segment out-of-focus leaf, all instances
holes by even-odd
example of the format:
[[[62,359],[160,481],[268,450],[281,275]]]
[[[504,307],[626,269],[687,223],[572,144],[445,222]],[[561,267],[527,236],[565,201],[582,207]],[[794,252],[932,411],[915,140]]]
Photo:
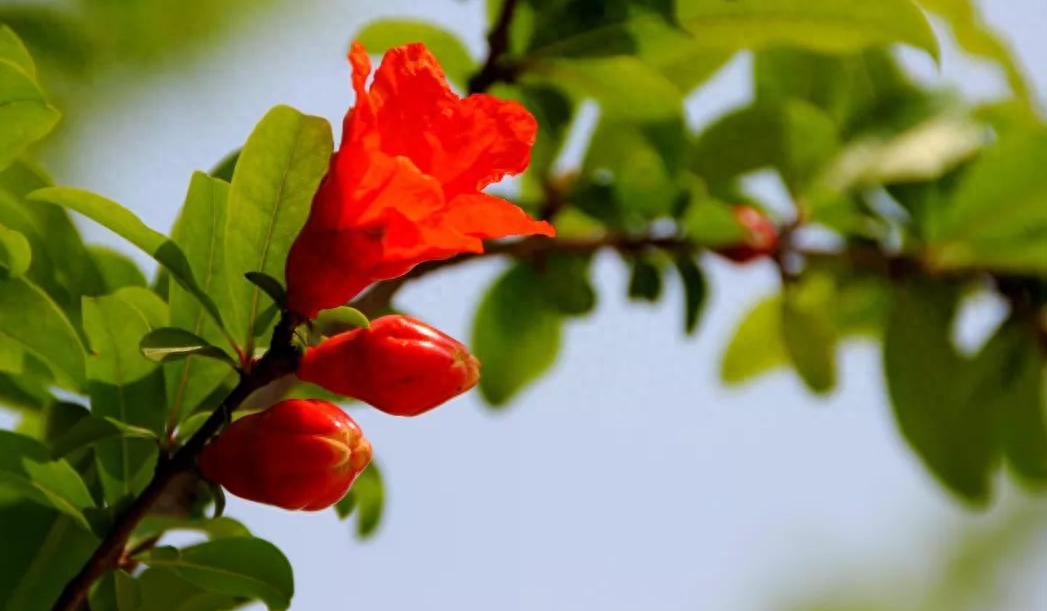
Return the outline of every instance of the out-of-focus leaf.
[[[1047,130],[1041,129],[1015,136],[988,149],[968,171],[959,185],[951,203],[929,228],[930,256],[936,266],[949,268],[975,266],[1027,272],[1041,272],[1047,268],[1047,174]]]
[[[158,366],[141,355],[137,344],[153,329],[146,314],[121,292],[108,296],[83,299],[84,326],[92,348],[93,358],[88,361],[89,392],[94,416],[109,417],[133,426],[146,429],[158,435],[162,434],[165,412],[163,378]],[[151,441],[121,438],[102,442],[95,447],[100,479],[108,501],[114,503],[124,496],[138,494],[151,478],[158,453],[156,444]]]
[[[90,245],[88,249],[104,281],[107,292],[113,292],[123,287],[134,286],[144,287],[148,285],[144,274],[134,261],[128,257],[114,250],[102,246]]]
[[[274,304],[281,308],[284,307],[286,300],[286,292],[282,284],[276,279],[269,275],[262,272],[247,272],[244,276],[250,282],[267,294]]]
[[[32,256],[30,244],[24,235],[16,231],[7,228],[0,224],[0,266],[6,267],[6,273],[11,276],[20,276],[28,270],[30,265]]]
[[[992,32],[979,13],[978,3],[974,0],[916,0],[924,9],[936,14],[948,23],[958,45],[970,54],[994,61],[1006,72],[1009,84],[1016,97],[1029,102],[1033,97],[1017,60],[1004,39]]]
[[[213,539],[232,537],[240,537],[251,536],[246,526],[234,519],[226,516],[212,519],[188,519],[156,515],[150,515],[142,520],[135,532],[134,538],[140,540],[160,535],[169,532],[186,530],[204,533]]]
[[[222,325],[222,318],[213,300],[199,285],[183,252],[175,243],[162,234],[146,226],[131,212],[117,203],[95,194],[78,189],[63,187],[50,187],[34,191],[29,198],[33,200],[47,202],[74,210],[105,226],[148,254],[168,270],[171,275],[182,287],[195,296],[218,324]]]
[[[711,184],[721,184],[753,171],[768,167],[776,169],[793,192],[800,190],[835,152],[838,145],[838,135],[832,119],[817,108],[804,102],[792,100],[779,104],[766,104],[747,107],[729,114],[710,125],[698,138],[694,146],[691,168],[696,174]]]
[[[91,611],[135,611],[140,608],[142,601],[139,584],[126,572],[121,570],[107,572],[89,591],[88,602]]]
[[[382,54],[390,48],[409,43],[423,43],[436,56],[449,80],[460,89],[464,91],[470,74],[476,69],[476,63],[458,37],[451,32],[425,22],[401,19],[381,19],[370,23],[354,37],[373,54]]]
[[[0,60],[6,60],[18,67],[27,75],[32,79],[36,79],[36,69],[33,60],[28,51],[14,31],[5,25],[0,25]]]
[[[289,607],[294,588],[291,566],[284,555],[272,544],[260,539],[249,537],[231,537],[218,539],[178,550],[170,547],[155,548],[136,557],[150,567],[167,568],[183,579],[209,592],[229,596],[262,600],[271,611],[281,611]]]
[[[147,359],[158,362],[167,362],[197,356],[213,359],[224,363],[235,370],[237,365],[224,351],[212,345],[202,338],[186,330],[170,327],[162,327],[152,330],[141,339],[139,346],[142,353]]]
[[[787,287],[782,301],[781,324],[782,339],[789,358],[807,387],[812,391],[819,394],[829,393],[835,385],[836,377],[835,352],[836,334],[834,316],[835,295],[831,279],[813,275],[801,283]]]
[[[1041,484],[1047,481],[1047,420],[1045,414],[1044,359],[1034,326],[1017,319],[1013,319],[1004,323],[983,348],[972,364],[974,374],[978,379],[977,391],[970,399],[982,404],[977,408],[992,413],[998,431],[1002,453],[1015,472],[1028,481]]]
[[[782,304],[779,295],[761,301],[743,318],[726,349],[721,362],[721,377],[726,384],[740,384],[768,371],[789,364],[790,358],[782,340],[781,323]]]
[[[240,155],[229,192],[225,228],[224,266],[229,282],[229,329],[248,354],[253,351],[255,320],[263,306],[259,289],[243,278],[243,274],[252,271],[264,272],[286,285],[284,273],[286,259],[292,243],[304,224],[312,199],[322,178],[326,174],[333,146],[330,125],[322,118],[305,115],[287,106],[277,106],[268,112],[251,134]]]
[[[704,274],[693,258],[689,256],[684,255],[677,258],[675,262],[684,292],[684,332],[690,335],[697,330],[701,315],[706,302],[708,290]]]
[[[47,364],[63,386],[75,390],[83,388],[85,379],[84,371],[85,359],[83,346],[75,329],[57,305],[40,289],[24,278],[0,278],[0,336],[16,343],[24,349],[38,357]]]
[[[241,278],[227,279],[223,261],[226,209],[229,186],[227,182],[196,171],[191,180],[180,217],[172,232],[172,239],[182,247],[194,276],[200,279],[201,288],[213,296],[220,309],[228,311],[228,282],[242,282]],[[176,421],[187,416],[212,392],[219,386],[229,373],[225,365],[211,359],[193,356],[180,362],[164,365],[165,385],[171,420]],[[169,286],[170,300],[170,326],[189,330],[212,344],[226,346],[225,338],[192,295],[176,283]]]
[[[148,568],[137,579],[140,589],[142,599],[148,601],[148,611],[229,611],[243,606],[248,597],[231,596],[210,591],[182,577],[174,570],[167,568]]]
[[[99,542],[90,531],[77,526],[73,518],[38,504],[26,502],[5,503],[0,506],[0,538],[4,550],[0,557],[0,608],[7,610],[32,611],[48,611],[57,599],[63,587],[80,569]]]
[[[231,181],[241,154],[241,149],[236,149],[223,158],[209,173],[210,177],[229,183]]]
[[[35,81],[35,73],[31,61],[24,52],[24,46],[19,52],[15,45],[21,46],[9,28],[5,28],[0,35],[3,39],[0,58],[0,169],[5,168],[29,146],[42,138],[52,130],[61,114],[50,106]]]
[[[560,345],[562,316],[542,293],[540,278],[528,264],[518,264],[497,280],[482,299],[475,317],[471,343],[476,356],[483,364],[483,372],[479,384],[482,395],[493,406],[501,406],[547,371],[555,361]]]
[[[993,463],[996,455],[991,412],[985,404],[971,397],[984,373],[972,370],[951,344],[951,327],[957,301],[956,290],[947,285],[925,280],[910,280],[897,287],[894,306],[886,327],[883,350],[887,388],[902,434],[930,471],[949,489],[969,503],[984,503],[989,497]]]
[[[728,204],[709,197],[703,192],[692,186],[691,193],[691,201],[679,223],[680,228],[686,237],[698,245],[710,248],[739,244],[746,236],[745,232],[732,210],[732,206]]]
[[[651,302],[657,302],[662,293],[663,284],[661,267],[649,257],[634,257],[631,263],[631,270],[628,291],[629,299]]]
[[[356,531],[359,538],[367,538],[374,534],[380,524],[384,506],[384,486],[381,473],[374,461],[361,473],[346,496],[333,507],[341,519],[347,519],[355,510],[357,514]]]
[[[543,259],[541,267],[535,270],[541,280],[541,287],[548,300],[558,311],[567,316],[580,316],[591,312],[596,304],[597,296],[590,280],[592,255],[551,254]]]
[[[46,446],[31,438],[8,431],[0,431],[0,496],[10,498],[11,494],[54,508],[68,516],[76,523],[89,531],[90,527],[82,511],[94,505],[85,483],[69,464],[61,460],[53,460]]]

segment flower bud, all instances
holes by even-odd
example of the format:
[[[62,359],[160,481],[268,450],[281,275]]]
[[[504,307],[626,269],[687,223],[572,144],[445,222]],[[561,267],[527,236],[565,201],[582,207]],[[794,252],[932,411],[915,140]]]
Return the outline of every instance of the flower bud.
[[[235,421],[200,453],[199,465],[204,475],[238,497],[291,510],[319,510],[333,505],[345,495],[358,475],[365,469],[371,460],[372,449],[356,422],[337,406],[320,400],[285,400],[264,411],[246,416]]]
[[[298,378],[319,385],[332,392],[363,401],[386,413],[402,416],[415,416],[427,411],[472,388],[478,381],[480,364],[463,344],[425,323],[407,316],[391,315],[373,320],[369,328],[360,328],[331,337],[306,352],[298,371]]]
[[[716,252],[737,263],[746,263],[758,258],[772,255],[778,247],[779,236],[777,227],[762,211],[752,206],[744,205],[733,206],[733,214],[744,232],[745,236],[741,242],[735,245],[720,249]]]

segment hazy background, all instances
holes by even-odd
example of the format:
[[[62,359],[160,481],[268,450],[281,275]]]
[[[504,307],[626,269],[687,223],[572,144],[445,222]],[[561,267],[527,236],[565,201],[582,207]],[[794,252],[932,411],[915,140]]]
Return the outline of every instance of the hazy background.
[[[995,524],[1004,510],[973,514],[948,498],[912,456],[897,432],[884,394],[878,351],[872,344],[852,344],[843,351],[842,384],[828,400],[817,401],[788,373],[775,374],[739,391],[717,384],[718,356],[744,310],[778,284],[771,266],[736,267],[709,260],[713,294],[698,337],[686,340],[680,330],[681,289],[673,283],[660,306],[626,304],[624,264],[607,254],[599,258],[595,278],[601,298],[597,314],[570,324],[557,368],[503,413],[493,414],[470,394],[418,419],[396,419],[372,410],[354,410],[387,476],[387,511],[377,538],[360,544],[332,512],[295,514],[230,498],[228,512],[286,551],[296,570],[295,611],[356,609],[733,610],[785,609],[824,590],[871,591],[917,600],[923,585],[945,571],[941,559],[958,530]],[[111,72],[91,84],[98,94],[84,98],[65,134],[67,145],[47,160],[59,182],[100,192],[129,206],[156,228],[170,227],[193,169],[205,169],[241,143],[268,107],[283,102],[338,123],[352,100],[344,54],[351,35],[375,16],[420,16],[457,31],[478,57],[485,53],[483,2],[443,0],[364,2],[316,0],[282,3],[255,16],[249,25],[180,63],[161,64],[151,76],[130,83]],[[401,307],[466,340],[476,302],[500,264],[486,261],[429,277],[402,292]],[[1043,0],[994,0],[982,2],[989,21],[1009,36],[1042,100],[1047,89],[1047,6]],[[1047,536],[1029,539],[1034,557],[1008,566],[1000,600],[975,609],[1047,610],[1047,589],[1039,578],[1047,568]],[[963,58],[949,44],[940,71],[923,55],[904,53],[921,78],[948,81],[978,99],[991,98],[1002,82],[994,70]],[[742,55],[688,105],[695,126],[749,98],[749,61]],[[972,339],[993,320],[994,305],[984,303],[961,328]],[[773,201],[779,195],[775,182],[762,179],[756,186]],[[114,244],[113,237],[92,226],[87,235]],[[574,144],[584,143],[584,124]]]

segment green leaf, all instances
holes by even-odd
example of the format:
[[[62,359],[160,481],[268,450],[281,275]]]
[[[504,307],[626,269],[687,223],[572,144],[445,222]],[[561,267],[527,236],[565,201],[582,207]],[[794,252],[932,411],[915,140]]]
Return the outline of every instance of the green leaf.
[[[753,171],[768,167],[778,170],[789,189],[797,192],[834,153],[838,145],[838,137],[833,120],[817,108],[804,102],[791,100],[782,103],[754,105],[731,113],[708,126],[696,140],[692,156],[692,171],[711,184],[723,183]]]
[[[927,18],[911,0],[882,0],[873,3],[862,0],[739,0],[732,2],[713,0],[678,0],[677,5],[677,19],[682,27],[705,45],[738,48],[763,48],[781,46],[791,46],[831,52],[846,52],[898,43],[903,43],[922,49],[938,60],[939,54],[938,43]]]
[[[175,571],[165,568],[149,568],[142,573],[138,579],[143,600],[149,601],[147,611],[228,611],[243,607],[245,599],[212,592],[200,587],[178,575]]]
[[[697,329],[707,298],[708,289],[704,274],[693,258],[686,256],[680,256],[674,261],[684,290],[684,330],[686,334],[693,334]]]
[[[0,429],[0,493],[13,493],[23,498],[54,508],[68,516],[84,529],[91,530],[82,510],[95,506],[82,479],[70,465],[64,461],[52,459],[46,446],[28,437]]]
[[[815,393],[824,394],[832,391],[836,381],[835,347],[836,333],[833,319],[835,295],[831,279],[816,276],[805,280],[802,284],[787,287],[782,302],[781,324],[782,340],[789,358],[807,387]]]
[[[356,531],[359,538],[364,539],[373,535],[380,524],[384,506],[384,486],[381,473],[374,461],[363,471],[354,483],[348,494],[333,507],[341,519],[346,519],[355,511],[357,515]]]
[[[7,610],[32,611],[49,611],[65,585],[80,569],[99,542],[90,531],[77,526],[73,519],[50,508],[27,502],[0,504],[0,541],[4,542],[4,550],[0,557],[0,608]]]
[[[207,542],[180,550],[172,548],[157,548],[135,557],[150,567],[167,568],[183,579],[209,592],[229,596],[262,600],[271,611],[281,611],[289,607],[294,588],[291,566],[282,553],[272,544],[260,539],[248,537],[230,537]]]
[[[142,599],[139,584],[126,572],[122,570],[115,570],[107,573],[98,581],[90,591],[88,601],[91,611],[135,611],[141,607]]]
[[[36,83],[32,74],[25,71],[24,66],[4,57],[0,57],[0,169],[7,167],[30,145],[41,139],[53,129],[60,117],[60,113],[48,104]]]
[[[628,288],[628,295],[630,299],[651,302],[657,302],[661,295],[663,287],[662,274],[661,268],[649,258],[637,257],[632,261],[630,278]]]
[[[559,253],[550,253],[543,259],[541,268],[534,270],[540,278],[541,289],[549,303],[566,316],[583,316],[591,312],[596,304],[597,296],[590,279],[593,256],[587,254],[583,255]]]
[[[456,35],[448,31],[424,22],[400,19],[381,19],[370,23],[356,35],[355,39],[365,46],[370,54],[383,54],[390,48],[410,43],[423,43],[435,55],[449,80],[460,89],[465,91],[469,76],[476,70],[476,63],[466,48]]]
[[[244,276],[250,282],[256,286],[268,295],[275,305],[282,309],[285,305],[286,301],[286,292],[282,284],[277,280],[271,276],[262,272],[247,272]]]
[[[233,175],[241,153],[241,149],[237,149],[231,152],[216,165],[209,173],[211,177],[218,179],[227,183],[231,182]]]
[[[241,282],[240,277],[226,278],[223,258],[225,234],[225,223],[229,185],[224,181],[196,171],[190,183],[180,217],[172,233],[172,239],[182,247],[195,277],[199,278],[201,288],[213,296],[221,309],[226,312],[230,310],[228,282]],[[209,359],[195,356],[176,363],[164,365],[165,382],[171,421],[176,422],[192,413],[230,374],[225,364]],[[175,283],[171,283],[169,288],[170,298],[170,325],[191,331],[214,345],[224,343],[223,333],[207,316],[204,310],[191,294]]]
[[[191,356],[199,356],[213,359],[223,362],[235,370],[238,366],[224,351],[210,344],[202,338],[188,331],[171,327],[163,327],[152,330],[141,339],[139,346],[142,353],[147,359],[157,362],[167,362],[187,358]]]
[[[971,400],[982,404],[981,409],[993,414],[1002,453],[1014,471],[1026,481],[1042,485],[1047,479],[1047,425],[1044,386],[1044,359],[1037,335],[1035,322],[1012,318],[1004,323],[986,344],[973,362],[971,376],[979,381]]]
[[[691,201],[679,223],[680,228],[686,237],[697,245],[712,249],[737,244],[745,238],[745,232],[734,213],[731,205],[709,197],[702,189],[698,189],[696,185],[692,185]]]
[[[479,384],[482,395],[493,406],[503,405],[530,383],[534,382],[553,365],[560,347],[562,316],[542,293],[540,279],[528,264],[518,264],[502,276],[491,286],[481,302],[474,320],[472,344],[476,356],[483,364],[483,372]]]
[[[985,404],[970,398],[980,376],[972,376],[966,361],[958,355],[950,340],[952,321],[957,301],[956,289],[935,282],[912,280],[897,287],[895,304],[888,321],[883,344],[884,363],[888,392],[902,434],[930,471],[950,490],[968,502],[981,504],[988,500],[995,452],[991,413]]]
[[[321,118],[305,115],[289,107],[278,106],[269,111],[252,133],[244,147],[236,167],[228,199],[228,209],[225,227],[225,268],[229,279],[240,278],[248,271],[260,271],[285,284],[284,267],[292,243],[306,220],[312,199],[327,170],[333,146],[330,125]],[[244,280],[230,282],[230,327],[247,353],[253,352],[255,319],[262,308],[259,288]]]
[[[39,288],[24,278],[0,278],[0,337],[14,342],[46,363],[64,387],[75,390],[83,388],[85,381],[85,359],[83,346],[75,329],[58,306]]]
[[[198,284],[184,253],[175,243],[162,234],[144,225],[133,213],[116,203],[103,197],[83,190],[65,187],[51,187],[35,191],[29,195],[30,200],[47,202],[79,212],[113,231],[149,255],[165,268],[177,282],[197,299],[218,325],[222,327],[222,318],[213,300]]]
[[[12,63],[18,67],[31,78],[36,79],[36,69],[29,52],[15,33],[11,28],[4,25],[0,25],[0,60],[6,60]]]
[[[132,286],[144,287],[148,285],[144,274],[133,260],[119,252],[102,246],[92,245],[87,247],[94,262],[104,281],[106,292],[114,292],[122,288]]]
[[[66,432],[50,443],[52,456],[56,458],[63,458],[81,449],[91,446],[100,441],[119,438],[142,439],[158,443],[160,438],[151,430],[127,424],[110,417],[103,417],[89,416],[81,419]]]
[[[152,330],[148,315],[122,292],[107,296],[83,299],[84,327],[92,347],[93,357],[88,363],[89,390],[93,415],[102,418],[108,417],[162,435],[165,413],[163,379],[158,366],[141,355],[137,347],[142,338]],[[124,496],[138,494],[150,480],[157,457],[157,445],[151,441],[123,438],[100,442],[95,449],[101,482],[108,501],[114,503]]]
[[[928,229],[930,256],[934,265],[946,268],[985,267],[1023,272],[1042,272],[1047,269],[1047,174],[1047,130],[1042,129],[1018,134],[988,149],[963,177],[949,206],[938,216]]]
[[[135,532],[134,539],[142,540],[174,531],[190,531],[203,533],[212,539],[232,537],[245,537],[250,536],[249,530],[241,522],[229,517],[222,517],[211,519],[190,519],[168,516],[150,515],[142,520]]]
[[[725,351],[721,363],[721,377],[726,384],[739,384],[773,369],[787,365],[790,360],[782,339],[781,324],[782,305],[780,296],[775,296],[759,302],[741,321]]]
[[[321,334],[325,336],[332,336],[359,328],[370,328],[370,322],[366,315],[354,308],[346,306],[321,311],[314,321],[314,328]]]
[[[11,276],[22,276],[29,268],[32,256],[30,244],[24,235],[16,231],[7,228],[0,224],[0,265],[6,266],[7,274]]]

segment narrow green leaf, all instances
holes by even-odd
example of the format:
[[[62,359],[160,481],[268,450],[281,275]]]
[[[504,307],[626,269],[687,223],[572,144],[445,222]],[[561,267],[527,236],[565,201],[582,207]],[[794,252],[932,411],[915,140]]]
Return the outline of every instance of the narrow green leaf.
[[[221,180],[227,183],[231,181],[242,150],[238,149],[231,152],[217,164],[208,174],[212,177]]]
[[[235,370],[237,365],[224,351],[210,344],[202,338],[188,331],[171,327],[164,327],[152,330],[143,337],[139,345],[141,352],[147,359],[157,362],[166,362],[187,358],[191,356],[199,356],[214,359],[225,363]]]
[[[196,171],[192,178],[179,219],[172,233],[172,239],[182,247],[194,275],[199,279],[201,288],[213,297],[223,313],[229,311],[229,282],[241,282],[240,277],[226,278],[224,260],[225,223],[229,185],[224,181]],[[229,375],[228,367],[218,361],[194,356],[179,362],[166,364],[164,370],[170,418],[174,423],[192,413]],[[191,331],[214,345],[227,345],[223,334],[192,295],[176,283],[170,283],[170,325]]]
[[[464,91],[469,77],[476,69],[476,63],[466,48],[456,35],[448,31],[424,22],[401,19],[381,19],[370,23],[356,35],[355,39],[365,46],[370,54],[382,55],[390,48],[410,43],[423,43],[436,56],[449,80],[460,89]]]
[[[632,260],[630,278],[628,288],[628,295],[630,299],[651,302],[657,302],[661,295],[663,287],[662,272],[659,266],[648,258],[637,257]]]
[[[230,596],[251,598],[263,601],[271,611],[281,611],[289,607],[294,588],[291,566],[282,553],[272,544],[260,539],[248,537],[230,537],[207,542],[180,550],[172,548],[156,548],[136,557],[150,567],[168,568],[183,579],[209,592]]]
[[[86,486],[81,478],[69,464],[60,460],[53,460],[46,446],[28,437],[0,429],[0,490],[17,494],[29,500],[52,507],[72,518],[78,525],[90,531],[90,527],[82,511],[95,505]]]
[[[690,335],[696,331],[707,299],[708,289],[704,274],[692,257],[682,256],[675,260],[677,270],[684,290],[684,332]]]
[[[345,519],[355,512],[357,513],[356,531],[358,537],[365,539],[373,535],[380,524],[384,506],[384,487],[382,474],[373,460],[370,465],[363,471],[355,482],[347,495],[334,506],[335,510],[341,519]]]
[[[85,358],[83,346],[75,329],[58,306],[39,288],[24,278],[0,278],[0,336],[14,342],[46,363],[57,377],[61,385],[73,390],[83,389],[85,381]]]
[[[198,284],[184,253],[175,243],[162,234],[144,225],[133,213],[116,203],[103,197],[83,190],[65,187],[50,187],[35,191],[28,197],[32,200],[47,202],[79,212],[113,231],[149,255],[165,268],[177,282],[197,299],[218,325],[222,327],[222,318],[213,300]]]
[[[597,295],[590,279],[593,256],[589,255],[579,255],[559,253],[550,253],[543,261],[542,269],[535,269],[535,273],[539,276],[542,291],[549,303],[566,316],[583,316],[589,313],[596,307]]]
[[[89,390],[93,415],[103,418],[109,417],[130,425],[146,429],[158,435],[162,434],[165,414],[163,379],[158,366],[141,355],[138,349],[139,341],[153,329],[147,314],[121,292],[108,296],[83,299],[84,327],[92,347],[93,357],[88,363]],[[124,496],[139,493],[151,477],[158,453],[156,444],[150,441],[122,438],[99,442],[95,449],[100,479],[108,501],[114,503]]]
[[[229,194],[225,233],[225,268],[229,278],[242,279],[245,272],[256,271],[266,273],[284,284],[284,266],[292,243],[306,220],[313,196],[327,170],[333,146],[330,125],[321,118],[305,115],[289,107],[278,106],[269,111],[252,133],[244,147],[237,164]],[[230,283],[230,329],[248,353],[253,352],[255,319],[263,308],[258,288],[245,280]]]
[[[226,516],[212,519],[183,518],[167,516],[150,515],[142,520],[135,532],[134,539],[142,540],[174,531],[190,531],[203,533],[212,539],[231,537],[245,537],[251,535],[246,526],[234,519]]]
[[[981,504],[988,501],[995,450],[991,414],[986,405],[969,399],[977,381],[951,343],[951,325],[957,301],[956,290],[944,284],[912,280],[897,287],[895,304],[888,321],[883,344],[884,363],[888,392],[902,434],[930,471],[950,490],[968,502]]]
[[[482,395],[493,406],[503,405],[530,383],[536,380],[553,365],[560,347],[562,316],[541,292],[540,279],[527,264],[518,264],[497,280],[482,299],[475,317],[472,336],[472,346],[477,357],[483,364],[483,372],[479,384]]]
[[[110,417],[102,417],[90,416],[80,420],[62,435],[50,443],[52,456],[56,458],[63,458],[79,450],[90,446],[100,441],[119,438],[142,439],[158,443],[159,438],[152,430],[130,425]]]
[[[0,264],[6,267],[9,276],[21,276],[29,269],[32,255],[30,244],[24,235],[16,231],[7,228],[0,224]]]
[[[313,323],[314,327],[321,335],[332,336],[359,328],[370,328],[370,322],[366,315],[355,308],[345,306],[321,311]]]
[[[262,272],[248,272],[243,276],[249,281],[268,295],[275,305],[282,309],[285,305],[286,301],[286,292],[282,284],[277,280],[271,276]]]

